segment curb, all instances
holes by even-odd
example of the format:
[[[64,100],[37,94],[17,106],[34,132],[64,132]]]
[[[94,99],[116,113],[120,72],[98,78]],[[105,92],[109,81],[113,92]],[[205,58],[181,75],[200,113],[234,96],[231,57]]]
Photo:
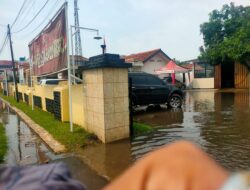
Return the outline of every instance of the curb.
[[[66,147],[52,137],[53,136],[46,131],[46,130],[36,123],[28,116],[23,112],[14,106],[10,105],[10,103],[2,98],[0,98],[1,100],[2,101],[8,105],[22,120],[26,123],[28,127],[32,129],[48,146],[53,152],[57,154],[66,152]]]

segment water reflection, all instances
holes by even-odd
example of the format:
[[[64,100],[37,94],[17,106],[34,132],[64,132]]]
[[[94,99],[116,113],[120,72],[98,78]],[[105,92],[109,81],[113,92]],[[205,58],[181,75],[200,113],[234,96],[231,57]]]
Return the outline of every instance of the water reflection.
[[[44,144],[27,126],[23,121],[19,119],[15,113],[10,110],[8,106],[2,102],[0,102],[0,118],[2,122],[5,126],[6,135],[8,140],[8,151],[6,157],[6,165],[25,165],[45,163],[56,158],[61,158],[61,156],[56,155],[51,152]]]
[[[182,109],[170,110],[163,106],[162,108],[152,107],[146,110],[142,109],[135,114],[134,119],[140,122],[149,124],[155,126],[155,130],[152,134],[138,136],[134,138],[105,145],[90,146],[79,151],[80,156],[90,165],[100,173],[112,179],[118,175],[128,167],[131,163],[140,158],[148,152],[174,141],[181,139],[189,140],[198,144],[206,151],[212,155],[222,164],[226,167],[232,170],[239,169],[250,169],[250,120],[249,91],[230,91],[220,92],[214,91],[198,92],[187,92],[185,98],[184,104]],[[37,138],[23,122],[3,104],[0,103],[0,118],[6,125],[6,131],[9,141],[9,150],[7,160],[8,164],[34,164],[44,162],[48,159],[54,159],[54,154],[46,148],[39,138]],[[80,168],[78,176],[82,175],[82,165],[80,163],[73,167]],[[76,162],[70,158],[69,161],[71,164]]]
[[[84,150],[84,155],[91,155],[91,159],[90,163],[94,168],[98,169],[97,165],[102,168],[101,172],[106,175],[112,178],[119,174],[134,161],[140,158],[146,153],[176,140],[185,139],[198,144],[206,151],[212,155],[222,164],[226,167],[232,170],[241,168],[244,169],[250,168],[250,122],[249,91],[227,91],[223,92],[215,91],[207,91],[203,92],[198,91],[194,92],[186,92],[184,104],[182,110],[169,110],[164,107],[160,108],[151,108],[146,111],[144,109],[140,110],[135,114],[134,119],[139,122],[151,124],[157,128],[153,133],[136,137],[130,141],[125,141],[89,148]],[[95,157],[99,157],[95,161]]]
[[[175,109],[167,110],[167,107],[161,106],[163,107],[159,108],[150,107],[145,110],[140,110],[136,112],[135,111],[134,117],[137,122],[141,122],[146,123],[153,126],[162,126],[176,124],[181,124],[183,123],[184,115],[182,109]],[[166,112],[167,114],[167,119],[166,116]]]
[[[96,146],[92,146],[88,148],[81,149],[79,152],[81,157],[83,158],[85,162],[93,168],[100,174],[104,176],[109,179],[111,179],[118,175],[120,172],[125,170],[132,163],[131,156],[131,147],[129,139],[116,142],[105,145],[106,144],[100,144]]]
[[[7,137],[8,141],[8,151],[6,157],[6,165],[32,165],[41,164],[49,162],[64,162],[72,172],[73,177],[78,180],[84,183],[89,189],[98,190],[102,188],[108,181],[102,177],[97,175],[97,173],[90,168],[77,157],[73,154],[62,155],[56,155],[49,149],[45,145],[41,139],[34,133],[30,129],[15,113],[10,111],[9,107],[0,101],[0,120],[4,123]]]

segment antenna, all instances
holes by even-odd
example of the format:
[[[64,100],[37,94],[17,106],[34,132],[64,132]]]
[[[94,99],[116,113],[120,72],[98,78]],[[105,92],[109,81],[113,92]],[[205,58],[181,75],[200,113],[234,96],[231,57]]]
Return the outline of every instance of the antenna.
[[[81,38],[79,26],[79,22],[78,9],[79,11],[78,6],[78,0],[74,0],[74,10],[75,26],[76,26],[75,29],[75,55],[83,56],[82,55],[82,51]],[[74,56],[73,54],[72,56]]]

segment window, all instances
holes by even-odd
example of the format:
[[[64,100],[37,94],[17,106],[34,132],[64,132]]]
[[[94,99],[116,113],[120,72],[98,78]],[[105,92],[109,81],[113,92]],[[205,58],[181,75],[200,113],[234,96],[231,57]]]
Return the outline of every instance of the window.
[[[50,80],[46,81],[46,84],[51,85],[55,85],[59,84],[60,81],[58,80]]]
[[[143,76],[133,76],[132,79],[132,83],[136,85],[145,85],[145,77]]]
[[[163,84],[161,80],[162,79],[159,79],[155,77],[153,77],[147,76],[147,84],[150,85],[162,85]]]
[[[213,78],[214,76],[214,66],[211,65],[207,63],[203,62],[198,62],[194,63],[194,77],[197,78]]]

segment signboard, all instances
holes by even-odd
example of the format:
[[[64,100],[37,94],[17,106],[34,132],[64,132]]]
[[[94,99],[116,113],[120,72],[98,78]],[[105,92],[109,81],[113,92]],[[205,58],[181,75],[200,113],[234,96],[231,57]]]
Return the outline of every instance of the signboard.
[[[19,57],[19,61],[22,62],[26,61],[26,57]]]
[[[33,67],[33,74],[37,76],[57,72],[67,67],[67,52],[66,17],[66,10],[64,6],[51,23],[29,44],[30,56],[32,61]]]

